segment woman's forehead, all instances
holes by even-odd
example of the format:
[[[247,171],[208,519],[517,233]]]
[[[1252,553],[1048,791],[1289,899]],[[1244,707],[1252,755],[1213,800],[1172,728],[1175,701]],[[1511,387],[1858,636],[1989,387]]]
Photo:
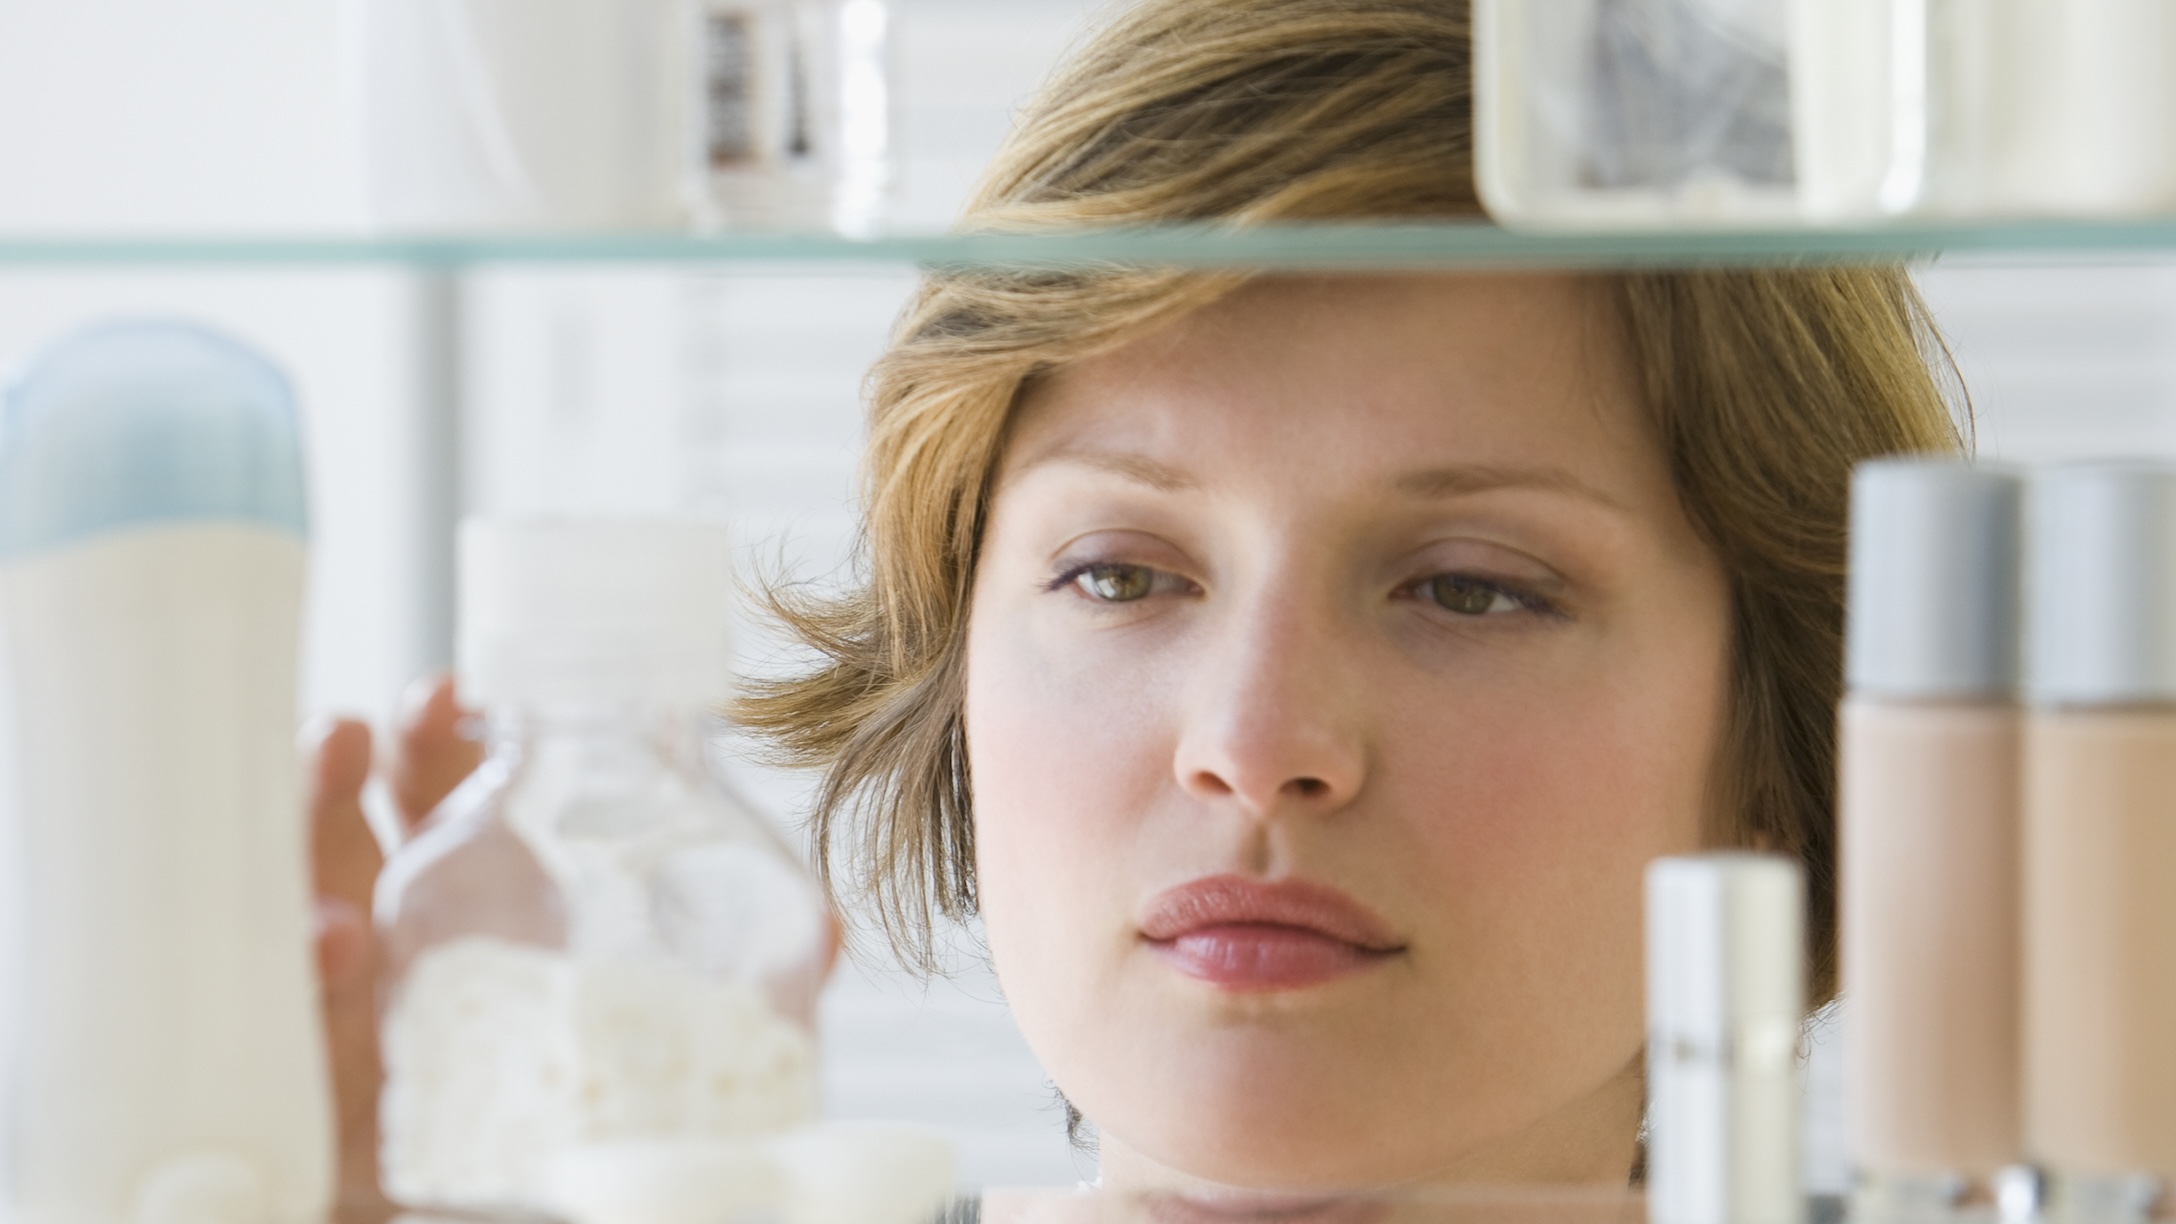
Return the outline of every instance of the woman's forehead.
[[[1192,482],[1213,481],[1233,462],[1276,475],[1370,480],[1442,468],[1560,471],[1626,501],[1645,501],[1667,474],[1638,405],[1637,382],[1601,287],[1589,279],[1551,275],[1265,278],[1128,346],[1060,369],[1038,384],[1020,407],[1006,458],[1006,478],[1058,455],[1129,456]]]

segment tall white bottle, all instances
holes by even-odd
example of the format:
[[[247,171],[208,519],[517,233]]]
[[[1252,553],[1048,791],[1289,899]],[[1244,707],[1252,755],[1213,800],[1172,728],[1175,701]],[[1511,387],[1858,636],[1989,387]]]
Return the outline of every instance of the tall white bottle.
[[[305,829],[295,748],[297,643],[305,567],[305,499],[293,395],[277,369],[237,343],[181,324],[139,323],[92,329],[45,352],[0,397],[0,865],[0,955],[0,1211],[15,1224],[308,1224],[323,1218],[333,1194],[333,1128],[311,960]]]

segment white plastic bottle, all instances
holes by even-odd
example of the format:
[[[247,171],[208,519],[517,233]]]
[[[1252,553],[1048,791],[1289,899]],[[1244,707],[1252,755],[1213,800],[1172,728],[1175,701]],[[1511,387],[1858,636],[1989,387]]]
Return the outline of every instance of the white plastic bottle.
[[[1807,1214],[1798,1159],[1800,1102],[1797,1051],[1804,1014],[1804,884],[1799,863],[1779,856],[1728,852],[1656,859],[1646,873],[1648,1068],[1647,1200],[1649,1224],[1801,1224]]]
[[[0,996],[0,1214],[24,1224],[316,1224],[331,1201],[334,1140],[311,954],[305,835],[295,746],[297,646],[305,567],[305,499],[295,413],[288,384],[268,362],[229,340],[183,325],[146,323],[99,328],[66,340],[33,362],[0,400],[0,807],[5,983]]]
[[[2012,0],[1791,0],[1791,65],[1797,173],[1806,217],[1817,222],[1861,222],[1908,215],[1970,216],[2014,209],[1994,181],[1998,164],[2011,139],[2020,98],[2035,90],[2039,65],[2005,59],[2020,47]]]
[[[728,555],[723,528],[686,522],[481,521],[467,524],[461,538],[460,680],[465,698],[486,708],[491,750],[483,766],[388,863],[375,904],[391,973],[381,1031],[387,1079],[380,1112],[384,1188],[401,1204],[497,1214],[568,1213],[557,1177],[638,1145],[653,1153],[700,1141],[770,1136],[813,1119],[817,1102],[813,1010],[831,945],[826,909],[816,885],[757,817],[705,773],[703,736],[709,709],[727,697]],[[772,1190],[752,1184],[737,1191],[759,1201]]]
[[[370,214],[379,225],[394,231],[647,230],[684,227],[688,219],[683,190],[691,86],[686,78],[684,0],[344,0],[342,33],[349,106]]]
[[[2000,141],[1991,173],[2004,211],[2064,215],[2139,215],[2176,211],[2176,71],[2176,7],[2163,0],[1983,0],[1984,6],[2002,15],[2003,31],[1992,72],[2003,87],[1992,95]]]
[[[1791,0],[1791,74],[1799,183],[1807,215],[1817,221],[1862,221],[1897,216],[2123,215],[2167,211],[2176,204],[2176,79],[2167,67],[2176,49],[2176,7],[2159,0]]]

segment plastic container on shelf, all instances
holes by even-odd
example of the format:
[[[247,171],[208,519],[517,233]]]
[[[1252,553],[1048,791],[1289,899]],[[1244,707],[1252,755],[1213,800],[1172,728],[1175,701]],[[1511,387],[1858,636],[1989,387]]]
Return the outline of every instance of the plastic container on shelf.
[[[692,225],[866,231],[880,219],[889,182],[889,16],[885,0],[346,0],[344,27],[350,103],[371,216],[381,227],[406,232],[689,229]]]
[[[311,950],[311,911],[295,732],[298,646],[306,564],[306,505],[297,418],[289,383],[267,360],[234,341],[185,324],[146,322],[95,327],[39,355],[0,396],[0,871],[0,1217],[79,1224],[316,1224],[333,1192],[332,1114]]]
[[[1995,119],[2001,135],[1988,174],[2001,211],[2048,215],[2121,215],[2176,212],[2176,71],[2176,5],[2159,0],[1986,0],[2004,15],[2005,30],[1994,46],[1991,74],[2001,85]]]
[[[1545,226],[1651,226],[1779,223],[1797,216],[1786,0],[1476,0],[1476,162],[1479,190],[1491,213],[1506,223]]]
[[[1476,0],[1477,166],[1480,190],[1491,212],[1507,223],[1611,228],[1868,222],[1900,217],[2097,216],[2176,211],[2176,76],[2165,69],[2176,50],[2176,8],[2159,0],[1528,0]]]
[[[814,222],[850,234],[870,233],[882,218],[890,186],[890,13],[886,0],[698,0],[695,19],[697,95],[693,197],[700,225],[803,228]]]
[[[2153,0],[1793,0],[1792,67],[1800,181],[1808,218],[1823,221],[1869,220],[1897,216],[2124,215],[2176,209],[2176,80],[2165,68],[2176,48],[2176,7]]]
[[[685,225],[682,0],[346,0],[343,33],[351,108],[370,213],[377,224],[399,231],[474,231],[569,228],[650,229]]]
[[[562,1212],[556,1175],[608,1150],[772,1135],[811,1120],[817,1104],[813,1008],[833,943],[821,891],[760,818],[704,771],[705,711],[727,695],[728,556],[722,527],[678,522],[477,521],[462,529],[460,671],[464,696],[487,710],[490,749],[485,763],[389,861],[375,901],[389,972],[380,1030],[387,1076],[380,1109],[384,1188],[403,1205],[508,1215]]]

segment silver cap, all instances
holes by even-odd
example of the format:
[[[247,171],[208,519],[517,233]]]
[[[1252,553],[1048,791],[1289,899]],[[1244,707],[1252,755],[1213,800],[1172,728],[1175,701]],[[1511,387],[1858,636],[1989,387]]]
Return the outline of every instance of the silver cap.
[[[1799,864],[1776,856],[1725,853],[1655,860],[1646,874],[1648,1055],[1648,1205],[1651,1224],[1800,1224],[1803,1217],[1798,1135],[1799,1095],[1796,1052],[1803,1019],[1803,883]]]
[[[1893,457],[1860,464],[1853,481],[1846,673],[1853,691],[1904,698],[1999,697],[2015,691],[2019,673],[2020,536],[2024,483],[2017,473],[1950,460]]]
[[[2176,700],[2176,466],[2158,463],[2114,462],[2060,466],[2039,474],[2034,481],[2028,539],[2028,688],[2032,701],[2043,704],[2111,704]]]

